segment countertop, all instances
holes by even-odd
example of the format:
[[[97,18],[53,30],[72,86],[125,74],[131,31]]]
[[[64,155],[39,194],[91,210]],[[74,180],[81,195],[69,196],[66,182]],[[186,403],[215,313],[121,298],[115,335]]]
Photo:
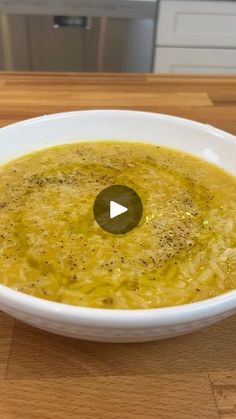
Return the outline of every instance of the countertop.
[[[0,416],[4,419],[33,418],[126,419],[166,418],[189,419],[194,418],[213,419],[217,418],[236,419],[236,317],[232,317],[206,329],[184,336],[156,342],[136,344],[103,344],[78,341],[53,335],[33,328],[0,313]],[[131,75],[91,74],[80,74],[0,73],[0,126],[38,115],[69,110],[96,108],[111,108],[134,109],[172,114],[208,123],[236,134],[236,77]]]

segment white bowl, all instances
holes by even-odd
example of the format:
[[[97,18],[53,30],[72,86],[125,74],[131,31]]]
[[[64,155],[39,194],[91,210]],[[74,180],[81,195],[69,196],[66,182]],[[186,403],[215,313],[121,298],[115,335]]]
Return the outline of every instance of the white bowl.
[[[22,122],[0,129],[0,163],[40,148],[77,141],[91,140],[118,139],[131,140],[170,146],[196,155],[216,163],[223,168],[236,175],[236,137],[210,126],[183,119],[165,115],[130,111],[104,110],[106,111],[88,111],[64,113],[40,117]],[[128,342],[156,340],[183,334],[199,329],[236,313],[236,290],[204,301],[179,306],[156,309],[134,310],[101,309],[80,307],[52,302],[30,296],[0,285],[0,308],[14,317],[32,325],[51,332],[67,336],[89,340],[115,342]]]

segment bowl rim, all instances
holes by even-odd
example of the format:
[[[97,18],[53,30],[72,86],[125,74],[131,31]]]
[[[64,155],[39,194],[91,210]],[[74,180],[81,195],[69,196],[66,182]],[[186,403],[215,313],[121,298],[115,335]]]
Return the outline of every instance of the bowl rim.
[[[204,130],[231,142],[235,143],[236,135],[230,133],[226,131],[220,129],[210,124],[197,121],[173,115],[162,113],[127,109],[111,109],[85,109],[46,114],[22,120],[0,127],[0,133],[16,128],[19,126],[25,126],[35,124],[46,121],[56,119],[73,117],[82,114],[114,114],[127,115],[140,116],[144,116],[156,119],[172,120],[172,121]]]
[[[122,325],[126,327],[151,327],[160,325],[176,325],[180,323],[191,323],[194,319],[203,320],[209,317],[214,317],[218,314],[236,310],[236,290],[229,291],[223,294],[203,300],[187,304],[157,308],[137,309],[112,309],[78,306],[51,301],[29,295],[0,284],[0,301],[6,308],[14,306],[14,309],[22,313],[34,314],[40,319],[45,319],[56,320],[66,324],[78,324],[90,326],[99,325],[103,327],[119,327]]]
[[[156,308],[136,309],[117,309],[101,308],[78,306],[51,301],[29,295],[0,284],[0,304],[10,310],[13,304],[16,311],[27,313],[34,313],[38,318],[56,320],[66,324],[72,323],[90,326],[98,325],[110,328],[123,326],[127,328],[139,327],[151,327],[159,325],[173,325],[181,323],[189,323],[196,319],[203,320],[207,317],[215,317],[217,314],[229,312],[230,310],[235,311],[236,307],[236,290],[229,291],[211,298],[181,305]],[[236,147],[236,136],[207,124],[188,119],[161,113],[114,109],[91,109],[56,113],[35,117],[17,122],[0,128],[0,133],[22,126],[36,124],[53,119],[74,117],[82,113],[97,114],[117,114],[137,116],[144,116],[157,119],[164,119],[190,126],[209,132],[227,141],[233,142]]]

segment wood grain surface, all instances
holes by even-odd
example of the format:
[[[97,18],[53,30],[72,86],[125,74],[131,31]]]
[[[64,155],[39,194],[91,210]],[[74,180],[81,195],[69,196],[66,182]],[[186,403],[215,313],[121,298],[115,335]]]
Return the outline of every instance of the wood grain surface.
[[[192,334],[163,341],[137,344],[103,344],[78,341],[49,334],[16,321],[0,312],[0,419],[42,419],[46,418],[113,419],[173,418],[182,419],[200,418],[205,419],[236,419],[236,317],[232,317],[209,328]],[[177,115],[207,123],[236,134],[236,77],[196,76],[179,76],[88,74],[0,73],[0,126],[27,118],[54,112],[94,108],[109,108],[136,109]]]

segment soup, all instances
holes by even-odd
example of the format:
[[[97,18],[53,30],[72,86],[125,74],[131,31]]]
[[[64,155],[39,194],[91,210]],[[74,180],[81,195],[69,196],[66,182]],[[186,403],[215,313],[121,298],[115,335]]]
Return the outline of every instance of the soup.
[[[147,144],[109,141],[71,144],[49,148],[33,153],[1,166],[0,171],[0,280],[2,284],[31,295],[58,302],[91,307],[131,309],[170,306],[202,300],[236,288],[236,179],[210,163],[178,151]],[[126,185],[137,192],[143,203],[143,216],[137,227],[125,234],[112,234],[100,228],[93,217],[93,203],[100,191],[113,184]]]

